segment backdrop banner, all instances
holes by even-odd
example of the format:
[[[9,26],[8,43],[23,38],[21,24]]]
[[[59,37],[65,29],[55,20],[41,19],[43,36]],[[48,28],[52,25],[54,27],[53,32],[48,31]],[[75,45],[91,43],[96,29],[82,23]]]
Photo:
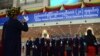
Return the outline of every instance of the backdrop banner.
[[[76,9],[62,10],[58,11],[46,12],[41,13],[29,14],[23,15],[19,15],[18,18],[20,20],[24,18],[29,22],[27,23],[31,23],[44,22],[48,22],[57,21],[70,20],[84,19],[88,19],[86,18],[90,19],[93,18],[91,19],[95,18],[99,18],[100,20],[100,6],[96,7],[92,7],[80,8]],[[9,19],[8,17],[2,17],[4,18],[0,18],[0,25],[3,25],[5,21]]]

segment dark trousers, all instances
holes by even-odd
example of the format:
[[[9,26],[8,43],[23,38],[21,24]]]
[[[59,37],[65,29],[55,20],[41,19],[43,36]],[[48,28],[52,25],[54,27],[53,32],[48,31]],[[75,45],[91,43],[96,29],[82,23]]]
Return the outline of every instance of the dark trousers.
[[[60,50],[60,56],[64,56],[64,50],[62,50],[64,49]]]
[[[48,52],[48,56],[53,56],[53,54],[52,49]]]
[[[85,48],[84,47],[80,47],[80,56],[85,56]]]
[[[30,49],[26,49],[26,56],[30,56]]]
[[[78,47],[74,47],[73,50],[73,56],[79,56]]]
[[[37,56],[41,56],[41,50],[37,48],[36,55]]]
[[[67,50],[67,56],[72,56],[72,51],[71,50]]]
[[[35,49],[32,49],[32,56],[37,56],[38,52],[37,54],[37,49],[33,48]]]

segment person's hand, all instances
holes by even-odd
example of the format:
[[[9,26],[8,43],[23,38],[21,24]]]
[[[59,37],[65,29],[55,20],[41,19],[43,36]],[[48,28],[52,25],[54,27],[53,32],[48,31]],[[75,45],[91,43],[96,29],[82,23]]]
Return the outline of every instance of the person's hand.
[[[22,24],[23,23],[27,21],[24,19],[21,20]]]
[[[29,17],[27,16],[23,16],[26,21],[26,23],[29,19]]]
[[[22,13],[22,15],[25,15],[26,14],[25,10],[26,11],[25,9]]]

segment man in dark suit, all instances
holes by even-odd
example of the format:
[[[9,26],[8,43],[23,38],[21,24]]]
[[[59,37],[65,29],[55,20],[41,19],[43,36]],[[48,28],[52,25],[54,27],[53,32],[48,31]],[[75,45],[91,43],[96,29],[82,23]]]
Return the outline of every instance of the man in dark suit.
[[[52,39],[51,41],[52,47],[51,45],[52,51],[52,56],[56,55],[55,54],[55,49],[54,51],[55,47],[55,39]]]
[[[30,56],[31,55],[30,51],[31,53],[32,45],[32,41],[29,37],[29,40],[27,40],[26,45],[26,56]]]
[[[53,56],[53,51],[52,44],[52,40],[50,39],[49,45],[49,49],[48,56]]]
[[[64,56],[64,52],[65,48],[64,39],[61,39],[60,42],[60,56]]]
[[[72,49],[73,41],[71,37],[68,37],[67,41],[66,42],[66,46],[67,56],[72,56]]]
[[[32,56],[37,56],[38,52],[37,54],[37,47],[35,43],[35,41],[33,41],[32,44]]]
[[[82,35],[81,36],[79,42],[80,50],[79,48],[80,54],[80,56],[85,56],[85,38],[84,37],[86,36]]]
[[[7,16],[10,18],[4,23],[3,27],[2,38],[3,46],[4,50],[3,48],[4,52],[4,56],[21,56],[21,31],[28,31],[28,26],[25,20],[25,18],[21,23],[17,18],[17,16],[20,12],[20,8],[14,8],[16,7],[12,8],[11,9],[7,11]]]
[[[37,38],[36,40],[37,52],[38,53],[37,56],[41,56],[42,55],[41,46],[41,38]]]
[[[79,35],[77,33],[76,36],[73,40],[73,56],[79,56],[79,38],[78,40]]]

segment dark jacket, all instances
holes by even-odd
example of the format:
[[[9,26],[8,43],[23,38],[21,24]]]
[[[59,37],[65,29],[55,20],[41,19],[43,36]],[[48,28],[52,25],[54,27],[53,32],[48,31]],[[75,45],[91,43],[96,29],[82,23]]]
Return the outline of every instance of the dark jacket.
[[[4,56],[21,56],[21,31],[28,31],[28,26],[26,22],[23,23],[23,25],[20,21],[12,19],[10,19],[4,23],[3,28],[2,37],[4,52]]]

